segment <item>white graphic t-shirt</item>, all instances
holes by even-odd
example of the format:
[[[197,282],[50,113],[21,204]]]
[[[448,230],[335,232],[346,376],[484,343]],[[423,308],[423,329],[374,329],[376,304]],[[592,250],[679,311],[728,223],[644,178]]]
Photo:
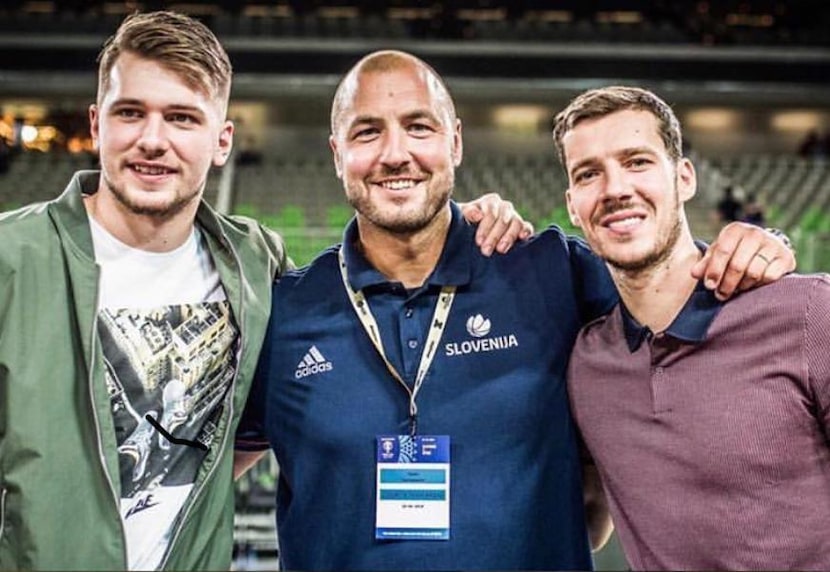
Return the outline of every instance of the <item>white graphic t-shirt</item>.
[[[130,570],[146,570],[158,568],[170,542],[173,527],[193,487],[194,479],[211,443],[222,408],[222,402],[235,374],[238,331],[213,261],[197,229],[183,246],[166,253],[147,252],[124,245],[92,220],[91,225],[96,258],[101,270],[98,330],[105,359],[107,384],[118,445],[121,489],[121,515],[126,532],[128,564]]]

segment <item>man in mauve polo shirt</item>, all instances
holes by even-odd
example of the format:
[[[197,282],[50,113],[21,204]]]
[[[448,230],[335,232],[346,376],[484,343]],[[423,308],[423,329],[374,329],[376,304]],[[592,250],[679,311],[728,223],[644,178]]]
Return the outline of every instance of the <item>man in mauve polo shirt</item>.
[[[622,300],[612,312],[582,328],[570,361],[568,385],[574,415],[598,469],[625,554],[634,569],[769,569],[830,570],[830,389],[830,278],[826,275],[790,275],[772,285],[745,293],[722,304],[688,273],[702,256],[690,233],[683,204],[695,194],[695,171],[689,160],[681,155],[679,123],[668,105],[651,92],[634,88],[610,87],[580,94],[556,119],[554,138],[569,179],[567,198],[571,221],[582,228],[592,249],[605,260]],[[758,274],[776,263],[774,256],[762,249],[752,262]]]

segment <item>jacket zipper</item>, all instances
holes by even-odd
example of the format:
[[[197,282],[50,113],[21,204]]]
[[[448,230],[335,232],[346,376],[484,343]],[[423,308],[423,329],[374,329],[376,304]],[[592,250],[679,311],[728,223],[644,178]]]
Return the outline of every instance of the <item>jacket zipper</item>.
[[[100,311],[100,270],[98,276],[98,287],[95,317],[92,322],[91,343],[91,354],[89,380],[90,397],[92,402],[93,419],[95,425],[99,456],[107,481],[109,488],[118,516],[123,548],[124,565],[128,566],[126,532],[125,532],[123,520],[121,517],[121,506],[120,499],[114,485],[114,482],[109,471],[101,435],[101,428],[98,411],[95,401],[95,390],[94,385],[95,377],[94,373],[95,369],[94,357],[96,348],[97,332],[96,333],[98,315]]]
[[[229,403],[228,412],[228,422],[220,445],[219,456],[224,449],[230,432],[229,427],[234,415],[234,390],[241,366],[244,347],[244,288],[240,288],[239,306],[240,310],[238,319],[239,341],[237,367],[230,385],[226,399]],[[166,552],[159,566],[159,570],[165,570],[173,548],[178,539],[182,529],[193,506],[216,470],[220,464],[218,456],[197,490],[195,490],[184,510],[181,514],[176,528],[167,547]],[[222,242],[232,254],[240,277],[240,284],[245,284],[244,270],[240,258],[223,231],[222,236]]]
[[[4,536],[5,530],[6,503],[6,498],[8,491],[7,487],[2,487],[2,491],[0,493],[0,540],[2,540]]]

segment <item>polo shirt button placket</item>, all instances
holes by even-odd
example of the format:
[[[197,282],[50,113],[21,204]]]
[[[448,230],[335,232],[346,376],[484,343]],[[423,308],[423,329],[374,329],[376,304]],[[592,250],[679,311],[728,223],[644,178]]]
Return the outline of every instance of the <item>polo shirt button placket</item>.
[[[670,411],[668,395],[667,378],[664,366],[657,366],[652,367],[652,385],[654,413],[658,414]]]

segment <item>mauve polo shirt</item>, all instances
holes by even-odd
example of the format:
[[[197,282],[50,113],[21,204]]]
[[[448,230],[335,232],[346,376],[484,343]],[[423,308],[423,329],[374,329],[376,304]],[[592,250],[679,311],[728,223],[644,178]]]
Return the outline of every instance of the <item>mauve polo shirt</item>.
[[[656,335],[636,323],[621,305],[581,330],[569,366],[569,391],[574,415],[602,477],[619,537],[630,564],[636,569],[768,569],[830,570],[830,312],[830,276],[790,276],[721,304],[699,285],[668,330]]]

